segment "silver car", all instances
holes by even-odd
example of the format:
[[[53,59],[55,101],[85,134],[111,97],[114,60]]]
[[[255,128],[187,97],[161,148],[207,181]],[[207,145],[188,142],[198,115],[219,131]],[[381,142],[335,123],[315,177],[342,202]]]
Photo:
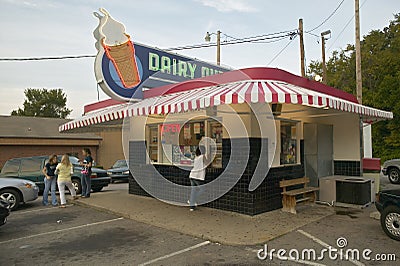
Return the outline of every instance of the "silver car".
[[[394,184],[400,184],[400,159],[392,159],[394,160],[389,160],[384,162],[382,169],[382,174],[388,176],[390,182]]]
[[[35,200],[38,198],[38,194],[39,190],[38,186],[33,182],[27,180],[23,180],[14,178],[0,178],[0,199],[9,203],[9,208],[12,210],[16,210],[20,204]]]

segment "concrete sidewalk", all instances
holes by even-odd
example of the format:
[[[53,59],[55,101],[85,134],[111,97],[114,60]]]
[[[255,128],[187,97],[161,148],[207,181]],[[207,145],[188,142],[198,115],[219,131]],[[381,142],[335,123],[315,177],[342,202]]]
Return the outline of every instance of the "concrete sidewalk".
[[[254,216],[249,216],[236,213],[198,206],[195,212],[190,212],[188,207],[177,206],[168,204],[152,198],[128,194],[126,191],[105,191],[100,193],[93,193],[90,198],[75,200],[76,204],[85,205],[109,212],[140,222],[166,229],[197,237],[214,242],[230,245],[254,245],[263,243],[292,231],[300,227],[328,216],[334,214],[333,208],[320,205],[308,205],[298,206],[298,214],[296,215],[277,210]]]

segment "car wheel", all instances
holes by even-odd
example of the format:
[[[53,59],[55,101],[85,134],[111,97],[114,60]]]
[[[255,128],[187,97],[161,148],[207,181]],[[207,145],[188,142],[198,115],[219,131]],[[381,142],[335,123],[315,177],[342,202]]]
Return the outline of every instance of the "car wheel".
[[[381,225],[385,233],[392,239],[400,241],[400,208],[399,208],[395,206],[387,206],[383,211],[381,214],[380,222],[381,220]]]
[[[82,188],[81,181],[78,179],[72,179],[72,184],[76,192],[76,194],[81,194],[82,190]]]
[[[11,210],[16,210],[19,206],[21,199],[19,194],[18,191],[11,189],[5,189],[0,192],[0,199],[5,201],[8,202],[9,206],[7,207]]]
[[[103,189],[102,185],[101,187],[92,187],[93,192],[99,192]]]
[[[388,177],[390,182],[394,184],[399,184],[400,182],[400,173],[399,169],[395,168],[390,168],[390,170],[388,172]]]

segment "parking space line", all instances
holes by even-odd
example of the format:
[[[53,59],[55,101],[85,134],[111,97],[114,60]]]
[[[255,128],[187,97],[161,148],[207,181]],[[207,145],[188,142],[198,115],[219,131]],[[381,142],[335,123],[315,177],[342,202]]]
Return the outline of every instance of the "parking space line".
[[[68,228],[61,229],[53,231],[41,233],[23,237],[12,239],[4,241],[1,241],[0,244],[8,243],[21,240],[33,238],[41,236],[46,235],[63,232],[73,230],[87,227],[95,225],[103,224],[118,221],[124,219],[123,217],[119,217],[121,218],[117,218],[109,220],[108,220],[92,223],[82,225]]]
[[[209,244],[211,242],[209,241],[205,241],[203,242],[198,244],[181,250],[171,253],[166,255],[149,261],[141,264],[139,264],[139,266],[143,266],[151,264],[155,262],[169,258],[173,256],[181,254],[195,249]]]
[[[44,207],[46,208],[34,209],[36,210],[22,211],[23,212],[19,211],[13,211],[12,213],[13,215],[20,214],[24,214],[28,213],[37,212],[48,210],[56,210],[59,208],[55,207]],[[67,206],[73,206],[73,204],[69,204],[65,206],[69,207]]]
[[[296,231],[298,232],[309,238],[315,242],[326,248],[332,247],[334,247],[326,243],[320,239],[300,229]],[[348,261],[358,266],[366,266],[362,262],[351,259],[348,260]]]

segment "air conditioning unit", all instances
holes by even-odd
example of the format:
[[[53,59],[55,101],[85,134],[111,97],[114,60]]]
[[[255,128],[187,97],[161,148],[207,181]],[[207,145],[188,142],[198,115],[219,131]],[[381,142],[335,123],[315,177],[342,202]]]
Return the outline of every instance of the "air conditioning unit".
[[[375,195],[375,188],[373,180],[366,178],[359,177],[339,176],[328,176],[330,177],[319,178],[319,185],[320,189],[319,194],[319,201],[323,202],[327,202],[331,204],[340,203],[355,205],[360,205],[364,206],[374,201]]]
[[[371,180],[362,178],[354,178],[350,177],[339,180],[336,180],[336,201],[342,203],[357,205],[365,205],[371,203]]]

